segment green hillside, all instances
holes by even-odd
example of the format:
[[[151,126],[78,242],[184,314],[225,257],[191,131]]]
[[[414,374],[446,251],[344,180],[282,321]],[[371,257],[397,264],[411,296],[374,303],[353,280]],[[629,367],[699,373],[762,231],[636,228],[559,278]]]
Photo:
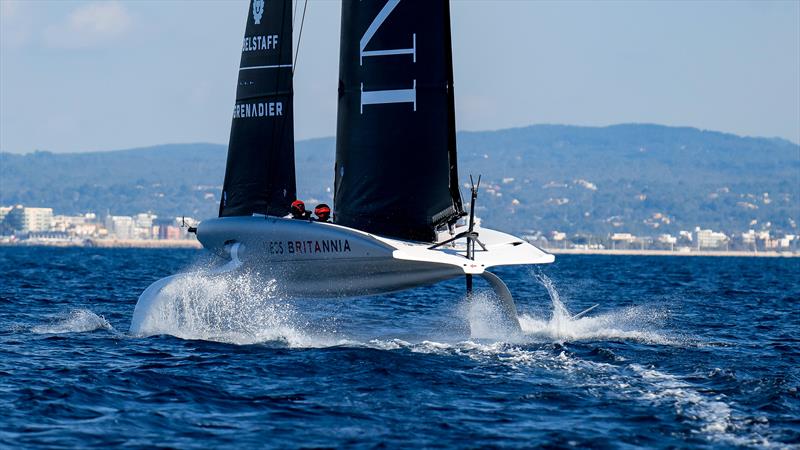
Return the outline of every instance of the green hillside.
[[[766,227],[776,231],[794,232],[800,216],[800,146],[781,139],[750,138],[695,129],[633,124],[598,128],[546,125],[486,132],[463,132],[458,135],[460,177],[466,182],[470,173],[483,175],[484,182],[478,211],[484,222],[508,231],[553,230],[599,234],[621,231],[652,235],[703,226],[730,232]],[[39,152],[23,155],[0,153],[0,204],[22,204],[53,207],[57,213],[78,213],[88,211],[128,214],[149,210],[163,216],[215,217],[224,173],[226,147],[213,144],[182,144],[116,151],[70,154]],[[318,201],[332,203],[334,138],[299,141],[296,147],[299,195],[311,203]]]

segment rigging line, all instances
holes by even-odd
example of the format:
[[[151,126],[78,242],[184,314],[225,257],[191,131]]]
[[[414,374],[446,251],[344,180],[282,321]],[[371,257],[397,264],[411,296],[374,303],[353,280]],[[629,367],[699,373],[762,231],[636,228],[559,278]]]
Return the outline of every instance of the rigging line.
[[[281,19],[280,36],[283,37],[285,29],[285,25],[286,13],[285,9],[287,5],[291,8],[291,0],[285,0],[283,3],[283,8],[281,12]],[[274,155],[274,151],[272,151],[276,146],[276,126],[277,120],[273,120],[270,141],[269,154]],[[276,70],[275,85],[275,91],[272,97],[277,97],[280,91],[281,69]],[[272,181],[274,177],[270,176],[266,176],[266,192],[272,192]],[[282,57],[284,46],[280,44],[278,54],[278,63],[282,63]],[[280,141],[278,143],[279,146],[283,139],[286,117],[282,121]],[[266,168],[268,174],[271,163],[269,156],[266,160],[267,167]],[[267,204],[264,214],[268,216],[269,212],[270,206],[275,206]]]
[[[295,50],[295,55],[293,63],[292,72],[293,76],[296,69],[297,64],[297,60],[299,53],[302,36],[304,21],[308,0],[305,0],[299,33],[297,47]]]
[[[298,36],[297,48],[295,54],[294,60],[291,65],[292,69],[290,81],[291,81],[292,85],[290,96],[290,102],[292,102],[291,110],[292,112],[292,121],[293,119],[293,93],[294,89],[293,82],[293,78],[295,70],[296,60],[299,51],[300,41],[302,37],[302,32],[306,10],[308,0],[305,0],[300,29]],[[282,142],[283,144],[288,119],[285,118],[281,121],[280,132],[278,139],[279,146]],[[274,149],[276,136],[275,129],[276,123],[274,120],[272,135],[271,144]],[[280,61],[283,48],[282,46],[279,52],[279,61]],[[297,8],[295,7],[295,10],[291,13],[296,17]],[[294,145],[294,136],[292,136],[292,148]],[[279,78],[280,70],[278,70],[276,78]],[[293,18],[292,27],[292,31],[294,28],[294,20]],[[283,21],[282,23],[281,35],[283,33]],[[298,0],[295,0],[295,6],[296,6]],[[296,177],[295,179],[295,189],[296,191]],[[276,85],[276,96],[277,94],[277,83]],[[291,5],[291,1],[287,2]],[[295,191],[295,197],[297,195]]]
[[[294,117],[293,112],[293,100],[294,88],[293,79],[296,68],[295,68],[297,57],[298,57],[304,22],[308,0],[305,0],[301,22],[300,30],[298,36],[297,47],[295,50],[295,55],[291,65],[292,69],[290,81],[291,81],[292,85],[290,96],[290,102],[292,102],[291,110],[292,112],[291,121]],[[288,119],[284,119],[281,124],[279,142],[283,142],[286,130],[287,123]],[[295,9],[293,13],[296,18],[298,0],[295,0]],[[294,145],[294,135],[292,135],[292,149]],[[274,138],[274,128],[275,122],[273,122],[273,140]],[[296,188],[296,175],[295,173],[295,192]],[[294,28],[294,19],[292,25],[292,31]],[[294,154],[292,159],[294,162]],[[297,195],[296,191],[294,196]]]

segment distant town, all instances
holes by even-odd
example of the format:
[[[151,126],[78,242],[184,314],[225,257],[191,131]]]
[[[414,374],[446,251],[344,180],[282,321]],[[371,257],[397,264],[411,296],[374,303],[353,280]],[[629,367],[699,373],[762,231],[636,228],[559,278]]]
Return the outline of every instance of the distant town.
[[[198,220],[188,217],[160,218],[149,211],[130,216],[105,214],[99,215],[93,212],[73,216],[54,214],[53,208],[17,205],[13,206],[0,206],[0,245],[37,245],[103,247],[200,247],[193,234],[188,233],[188,227],[196,225]]]
[[[529,242],[553,253],[637,254],[714,255],[722,255],[727,254],[741,256],[757,255],[768,256],[800,256],[798,249],[798,236],[789,234],[774,237],[768,230],[762,231],[749,230],[729,235],[719,231],[695,227],[693,231],[681,230],[678,235],[662,234],[655,236],[638,236],[625,232],[618,232],[605,236],[596,236],[581,234],[571,235],[558,231],[552,231],[546,234],[537,232],[522,236]]]
[[[143,212],[131,216],[113,215],[107,211],[103,216],[91,211],[81,215],[56,215],[51,207],[0,206],[0,245],[37,245],[103,247],[183,247],[196,248],[200,246],[194,234],[188,233],[188,228],[197,224],[199,220],[189,217],[160,217],[150,212]],[[800,255],[797,235],[790,234],[774,235],[768,230],[756,231],[751,229],[733,234],[696,227],[692,230],[680,231],[677,235],[661,234],[654,236],[639,236],[626,232],[617,232],[604,236],[598,236],[578,233],[572,235],[556,230],[546,232],[540,231],[531,231],[521,237],[533,244],[555,253],[638,253],[686,255],[691,254],[718,254],[727,253],[740,255],[753,254],[792,256]]]

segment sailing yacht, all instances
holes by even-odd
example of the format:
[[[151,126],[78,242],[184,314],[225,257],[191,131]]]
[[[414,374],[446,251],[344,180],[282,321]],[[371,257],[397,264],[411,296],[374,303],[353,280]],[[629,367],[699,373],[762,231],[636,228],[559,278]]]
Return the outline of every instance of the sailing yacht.
[[[464,276],[470,293],[473,275],[483,277],[499,294],[501,308],[513,328],[519,328],[513,301],[502,281],[486,269],[496,266],[552,263],[555,257],[510,234],[481,227],[473,217],[477,186],[473,184],[470,215],[465,212],[458,176],[449,1],[345,0],[342,6],[333,223],[292,219],[288,212],[296,196],[292,92],[292,0],[251,0],[242,53],[219,217],[201,222],[194,231],[203,247],[228,260],[216,273],[257,268],[260,275],[278,280],[284,294],[302,297],[348,297],[393,292]],[[158,307],[160,291],[180,274],[153,283],[139,298],[130,331],[142,329],[151,310]]]

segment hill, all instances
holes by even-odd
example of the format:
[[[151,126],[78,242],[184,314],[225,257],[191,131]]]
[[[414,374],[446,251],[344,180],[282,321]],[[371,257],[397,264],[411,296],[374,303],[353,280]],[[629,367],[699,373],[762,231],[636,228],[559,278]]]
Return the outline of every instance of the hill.
[[[765,227],[778,231],[795,232],[800,212],[800,146],[784,140],[743,137],[711,131],[640,124],[601,127],[542,125],[487,132],[459,132],[459,173],[464,182],[470,173],[483,174],[484,182],[477,212],[491,226],[511,231],[552,230],[598,234],[620,231],[651,235],[702,226],[730,232]],[[69,154],[39,152],[23,155],[0,153],[0,204],[21,204],[53,207],[57,213],[77,213],[89,211],[129,214],[149,210],[163,216],[187,215],[202,218],[216,216],[226,157],[226,146],[211,144],[175,144],[128,150]],[[334,138],[297,141],[298,192],[308,203],[332,201]]]

